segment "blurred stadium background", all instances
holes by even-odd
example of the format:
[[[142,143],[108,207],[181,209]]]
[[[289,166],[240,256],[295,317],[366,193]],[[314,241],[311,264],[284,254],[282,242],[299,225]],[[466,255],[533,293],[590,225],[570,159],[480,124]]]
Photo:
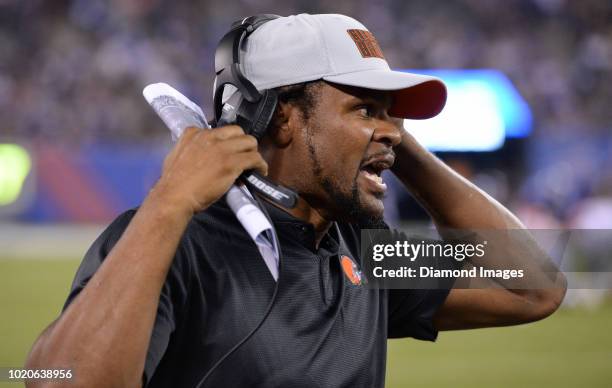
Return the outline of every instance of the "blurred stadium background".
[[[59,312],[80,257],[105,224],[123,210],[137,205],[157,178],[164,155],[170,147],[170,135],[145,102],[140,92],[147,83],[163,81],[176,87],[211,113],[214,48],[233,20],[256,13],[343,13],[359,19],[374,33],[392,67],[427,72],[437,71],[454,89],[464,105],[453,105],[452,113],[432,128],[419,128],[420,123],[405,124],[454,168],[511,208],[530,228],[612,229],[612,2],[603,0],[528,0],[380,1],[264,0],[177,2],[165,0],[77,0],[33,1],[0,0],[0,309],[0,366],[20,367],[34,338]],[[505,386],[612,387],[612,304],[607,290],[574,290],[561,311],[548,320],[523,327],[442,334],[436,345],[404,340],[390,342],[388,387]],[[395,188],[387,199],[388,218],[394,223],[428,221],[410,196]],[[448,138],[460,133],[453,145],[461,140],[461,147],[449,147]],[[476,70],[494,75],[494,82]],[[609,251],[598,252],[609,261]]]

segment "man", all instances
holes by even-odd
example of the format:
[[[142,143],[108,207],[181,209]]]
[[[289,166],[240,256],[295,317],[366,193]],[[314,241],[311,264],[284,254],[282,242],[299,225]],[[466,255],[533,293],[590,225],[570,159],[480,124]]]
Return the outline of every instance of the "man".
[[[260,144],[236,125],[211,130],[188,128],[166,159],[161,177],[138,210],[121,214],[93,245],[81,265],[62,315],[42,333],[29,355],[28,368],[71,368],[75,379],[67,383],[89,387],[128,386],[197,386],[209,371],[206,386],[378,387],[384,385],[387,337],[412,337],[434,341],[437,331],[517,324],[541,319],[555,311],[564,296],[564,284],[542,290],[376,290],[363,287],[353,270],[359,264],[359,226],[382,226],[383,198],[386,187],[379,174],[390,168],[432,216],[437,226],[454,228],[517,229],[523,226],[510,212],[424,149],[402,127],[402,117],[427,118],[438,114],[445,101],[445,89],[437,79],[390,71],[373,36],[358,22],[342,15],[299,15],[269,21],[248,37],[242,62],[244,73],[258,89],[278,88],[281,99],[272,124]],[[252,242],[223,201],[218,201],[242,172],[253,168],[300,194],[294,210],[266,204],[279,235],[283,255],[277,293],[270,315],[262,322],[276,285]],[[246,335],[260,323],[258,330],[245,342]],[[238,343],[239,349],[227,356]]]

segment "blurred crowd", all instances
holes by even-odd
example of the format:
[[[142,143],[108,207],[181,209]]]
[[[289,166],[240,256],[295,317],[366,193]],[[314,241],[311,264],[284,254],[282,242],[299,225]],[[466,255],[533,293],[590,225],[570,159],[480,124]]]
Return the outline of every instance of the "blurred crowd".
[[[75,145],[103,142],[167,141],[167,133],[141,97],[142,87],[151,82],[166,81],[211,111],[214,48],[221,37],[235,19],[258,13],[343,13],[359,19],[375,34],[391,66],[401,68],[495,68],[506,72],[533,109],[534,125],[532,136],[514,147],[521,152],[505,152],[501,162],[493,165],[481,163],[478,157],[455,156],[454,161],[467,175],[516,209],[532,226],[551,227],[558,225],[612,227],[612,113],[612,2],[599,0],[461,0],[445,1],[415,0],[353,1],[294,0],[188,1],[150,0],[0,0],[0,139],[11,138]]]

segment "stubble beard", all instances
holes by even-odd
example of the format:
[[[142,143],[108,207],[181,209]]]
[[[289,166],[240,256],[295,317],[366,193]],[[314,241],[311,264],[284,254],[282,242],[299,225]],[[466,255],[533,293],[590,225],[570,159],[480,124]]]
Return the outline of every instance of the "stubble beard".
[[[366,206],[362,203],[357,180],[359,173],[359,169],[353,178],[351,187],[348,193],[340,186],[337,180],[333,180],[328,177],[323,175],[323,171],[315,147],[312,142],[311,130],[310,125],[307,131],[307,142],[310,159],[313,167],[314,174],[328,196],[334,208],[333,212],[337,217],[336,221],[340,221],[358,224],[360,229],[387,229],[388,227],[384,220],[382,213],[369,211]]]

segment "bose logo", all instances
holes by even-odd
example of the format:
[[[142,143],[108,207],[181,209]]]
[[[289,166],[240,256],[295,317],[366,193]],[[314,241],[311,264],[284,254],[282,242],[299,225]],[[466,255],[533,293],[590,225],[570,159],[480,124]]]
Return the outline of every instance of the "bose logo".
[[[282,200],[284,198],[289,198],[289,196],[275,189],[259,179],[253,175],[249,175],[247,179],[253,185],[266,194],[271,196],[273,198],[278,200]]]

